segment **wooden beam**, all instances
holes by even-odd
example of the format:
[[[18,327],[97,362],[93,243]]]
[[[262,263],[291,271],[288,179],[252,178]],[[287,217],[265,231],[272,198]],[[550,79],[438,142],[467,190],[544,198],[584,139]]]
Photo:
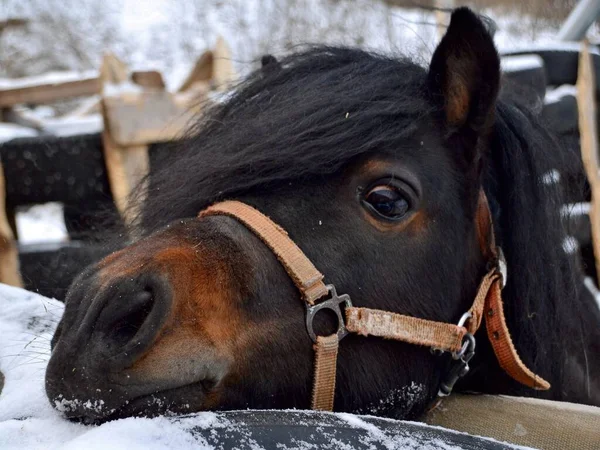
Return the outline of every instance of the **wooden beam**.
[[[216,89],[220,91],[226,90],[237,78],[232,62],[231,51],[224,38],[219,36],[216,41],[213,53],[213,63],[212,80]]]
[[[102,137],[103,141],[104,158],[111,191],[116,207],[125,221],[125,223],[129,225],[134,221],[137,211],[129,206],[129,202],[132,191],[148,172],[149,168],[148,146],[121,147],[112,138],[109,132],[105,130]]]
[[[3,110],[3,114],[2,121],[19,125],[25,127],[31,128],[35,130],[39,131],[43,129],[43,120],[33,117],[29,117],[23,113],[23,109],[19,110],[18,108],[7,108]]]
[[[149,70],[147,71],[136,71],[132,72],[131,77],[133,82],[138,85],[144,88],[150,89],[165,90],[166,86],[163,78],[161,73],[155,70]]]
[[[123,83],[129,80],[129,70],[124,62],[111,52],[106,52],[103,57],[100,70],[101,89],[104,89],[105,85],[109,83],[112,84],[118,84]]]
[[[127,98],[127,93],[123,92],[113,97],[108,94],[108,85],[113,85],[110,90],[120,92],[119,85],[126,86],[130,81],[130,74],[126,65],[112,54],[108,53],[104,57],[101,69],[101,75],[103,95],[101,105],[104,123],[103,140],[103,149],[106,168],[112,195],[116,206],[127,225],[131,225],[137,214],[136,209],[130,205],[130,199],[133,190],[149,171],[148,141],[138,144],[130,142],[124,144],[115,140],[115,131],[120,131],[118,120],[115,116],[115,108],[111,106],[111,101],[122,98]],[[132,120],[137,123],[146,119],[136,117],[141,111],[135,111],[123,120]],[[159,94],[167,94],[160,91],[155,92]],[[144,111],[149,114],[153,111]]]
[[[208,85],[213,73],[213,52],[209,50],[204,52],[198,59],[187,77],[177,91],[182,92],[188,91],[198,84],[204,84]]]
[[[19,266],[18,252],[13,233],[8,220],[6,209],[6,196],[4,172],[1,162],[0,165],[0,282],[14,286],[23,287]]]
[[[5,31],[12,28],[21,28],[27,25],[28,24],[28,20],[20,18],[11,18],[4,20],[0,21],[0,34]]]
[[[39,104],[51,102],[66,98],[99,94],[101,85],[98,76],[89,76],[81,79],[67,79],[63,81],[45,82],[43,78],[38,78],[38,84],[36,84],[35,79],[20,79],[17,86],[13,87],[0,87],[0,107],[7,107],[19,104]]]
[[[596,98],[595,93],[595,78],[593,62],[589,50],[589,44],[585,40],[580,54],[577,84],[577,100],[579,115],[579,126],[581,153],[592,196],[590,212],[590,218],[593,247],[596,265],[596,272],[600,280],[600,163],[598,139]]]
[[[201,101],[206,92],[198,90],[184,93],[175,94],[163,91],[127,92],[114,96],[104,96],[105,124],[116,144],[123,147],[144,145],[172,140],[179,137],[199,110]]]

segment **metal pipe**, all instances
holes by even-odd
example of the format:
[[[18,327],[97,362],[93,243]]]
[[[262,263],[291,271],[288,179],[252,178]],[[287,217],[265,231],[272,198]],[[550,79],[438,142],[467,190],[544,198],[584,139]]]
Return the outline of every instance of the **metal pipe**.
[[[557,39],[561,41],[579,41],[583,39],[588,29],[600,15],[600,0],[580,0],[560,29],[557,35]]]

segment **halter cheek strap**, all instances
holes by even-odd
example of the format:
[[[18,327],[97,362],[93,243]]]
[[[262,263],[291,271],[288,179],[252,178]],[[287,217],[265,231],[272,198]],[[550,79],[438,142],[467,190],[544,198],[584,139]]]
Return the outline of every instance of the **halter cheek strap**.
[[[223,215],[235,218],[263,241],[277,257],[300,292],[307,308],[306,319],[307,330],[314,343],[315,357],[315,370],[311,408],[319,410],[332,410],[335,390],[337,354],[340,340],[350,332],[366,336],[376,336],[429,347],[437,350],[450,352],[459,363],[452,371],[440,389],[441,396],[449,394],[455,381],[468,371],[468,361],[474,354],[474,335],[485,316],[488,336],[500,365],[512,378],[529,387],[544,390],[549,389],[549,383],[529,370],[520,359],[513,344],[504,316],[501,292],[506,275],[502,271],[502,259],[496,250],[487,200],[481,190],[477,217],[478,235],[484,256],[493,262],[493,267],[482,279],[472,306],[457,325],[423,319],[380,310],[354,307],[348,295],[338,295],[334,287],[323,282],[324,277],[294,242],[289,237],[286,231],[266,216],[249,205],[236,201],[225,201],[209,207],[200,213],[199,217]],[[338,332],[328,336],[316,336],[312,324],[314,316],[322,309],[332,310],[338,316]]]

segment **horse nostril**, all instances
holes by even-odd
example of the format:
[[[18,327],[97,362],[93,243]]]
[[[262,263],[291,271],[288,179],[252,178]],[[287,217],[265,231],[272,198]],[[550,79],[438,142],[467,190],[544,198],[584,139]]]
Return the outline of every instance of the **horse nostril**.
[[[95,332],[101,334],[101,340],[109,351],[117,351],[132,341],[141,329],[153,310],[155,299],[153,294],[149,289],[145,289],[129,294],[122,294],[115,298],[110,299],[100,315],[94,329]]]
[[[144,290],[133,295],[128,301],[127,308],[122,311],[123,314],[120,318],[115,316],[115,321],[112,332],[114,340],[122,342],[123,345],[130,341],[136,335],[151,312],[153,304],[153,296],[151,292]]]

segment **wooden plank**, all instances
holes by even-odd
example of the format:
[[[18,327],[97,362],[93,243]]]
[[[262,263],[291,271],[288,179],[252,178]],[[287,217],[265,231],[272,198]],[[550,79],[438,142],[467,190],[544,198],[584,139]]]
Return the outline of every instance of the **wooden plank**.
[[[155,70],[149,70],[147,71],[136,71],[132,72],[131,77],[132,81],[136,84],[144,88],[151,89],[165,90],[166,86],[163,78],[161,73]]]
[[[191,121],[199,111],[202,98],[206,95],[206,91],[201,91],[197,88],[189,92],[176,94],[163,91],[151,91],[123,93],[117,96],[106,96],[104,100],[106,123],[115,142],[120,146],[134,146],[167,141],[180,137]]]
[[[213,53],[213,67],[212,76],[213,84],[218,91],[226,90],[236,79],[236,74],[232,62],[231,51],[223,37],[219,36],[217,39]]]
[[[19,268],[18,252],[13,233],[8,220],[6,209],[6,196],[4,172],[1,162],[0,165],[0,282],[14,286],[22,287],[23,285]]]
[[[213,52],[209,50],[204,52],[198,59],[187,77],[177,91],[182,92],[188,91],[198,84],[204,84],[208,85],[213,73]]]
[[[115,204],[127,225],[131,225],[136,218],[137,212],[134,205],[130,205],[130,197],[134,188],[145,177],[149,169],[149,157],[146,142],[140,143],[126,143],[118,142],[115,138],[115,133],[122,129],[117,121],[121,120],[143,120],[135,117],[144,110],[133,111],[130,117],[115,116],[115,108],[111,107],[111,100],[129,98],[129,94],[140,95],[145,93],[131,93],[123,92],[115,97],[107,95],[107,86],[112,84],[111,91],[120,91],[119,85],[126,85],[130,79],[129,72],[125,64],[112,54],[108,53],[104,57],[101,72],[103,88],[102,108],[104,124],[103,141],[104,158],[111,190]],[[168,94],[160,91],[152,91],[157,94]],[[152,111],[145,110],[146,114],[152,114]]]
[[[600,280],[600,165],[597,122],[597,113],[595,91],[595,77],[592,58],[589,52],[589,43],[583,42],[579,62],[577,86],[577,100],[579,115],[579,121],[580,143],[583,162],[589,183],[591,187],[592,195],[590,213],[590,218],[593,247],[596,265],[596,272]]]
[[[102,89],[106,83],[116,84],[124,83],[129,80],[129,70],[124,62],[111,52],[106,52],[104,54],[100,70],[100,77]]]
[[[43,129],[43,120],[33,117],[29,117],[23,113],[23,109],[19,110],[18,108],[7,108],[3,110],[3,114],[2,121],[15,124],[33,129],[39,131]]]
[[[73,80],[52,82],[44,84],[24,86],[0,88],[0,107],[6,107],[24,103],[31,104],[39,104],[51,102],[66,98],[99,94],[101,85],[98,76]]]
[[[134,208],[130,208],[129,201],[132,191],[148,172],[149,168],[148,146],[122,147],[115,143],[110,134],[105,130],[103,133],[103,146],[105,162],[113,199],[118,210],[124,219],[126,224],[130,225],[134,220],[137,212]]]

